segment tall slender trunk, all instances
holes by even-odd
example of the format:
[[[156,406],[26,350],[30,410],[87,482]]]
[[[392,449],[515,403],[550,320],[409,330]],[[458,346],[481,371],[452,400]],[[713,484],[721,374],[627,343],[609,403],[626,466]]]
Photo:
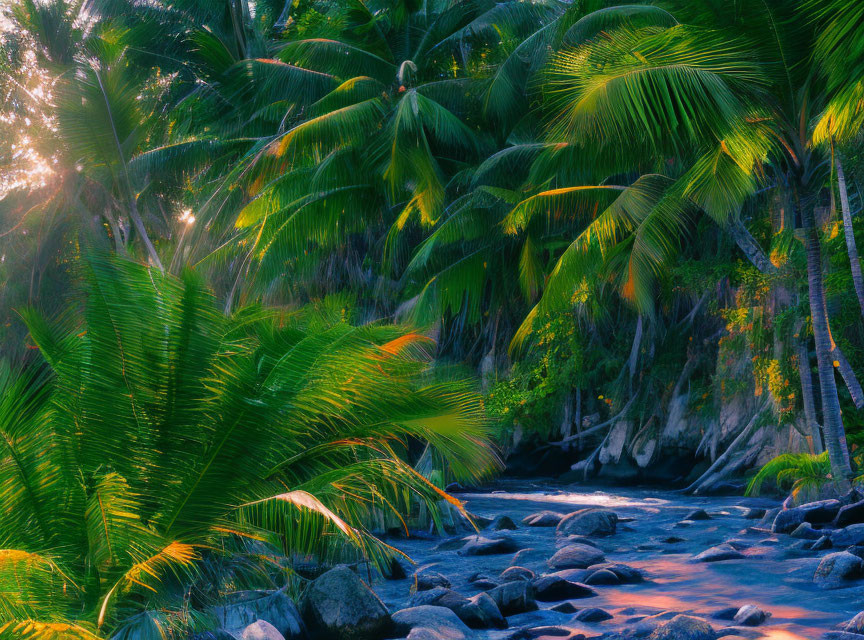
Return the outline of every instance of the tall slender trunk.
[[[835,159],[844,231],[854,287],[862,313],[864,317],[864,279],[855,239],[845,175],[839,155],[835,153]]]
[[[824,298],[821,249],[816,227],[812,201],[799,202],[807,263],[808,295],[813,328],[822,403],[823,426],[834,482],[842,490],[848,487],[851,474],[851,468],[834,372],[832,356],[832,344]]]
[[[739,219],[727,225],[725,229],[730,235],[747,258],[761,273],[771,273],[777,270],[775,266],[771,263],[768,257],[762,248],[750,233],[746,227]]]
[[[816,416],[813,387],[809,356],[806,339],[801,336],[797,341],[798,367],[802,390],[802,400],[807,426],[811,436],[813,453],[820,454],[824,449],[820,428]]]

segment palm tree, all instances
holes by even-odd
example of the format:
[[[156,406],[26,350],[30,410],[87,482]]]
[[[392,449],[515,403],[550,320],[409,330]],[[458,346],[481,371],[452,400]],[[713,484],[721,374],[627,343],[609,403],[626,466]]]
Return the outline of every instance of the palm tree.
[[[624,157],[653,157],[682,165],[683,170],[670,192],[676,199],[666,199],[650,214],[660,224],[652,225],[654,238],[668,237],[687,208],[675,203],[691,203],[726,228],[739,232],[741,206],[766,184],[783,193],[792,202],[800,225],[807,263],[807,288],[817,356],[825,432],[835,481],[842,485],[851,474],[833,366],[834,356],[825,301],[821,252],[815,213],[826,183],[825,156],[813,143],[812,117],[826,105],[829,95],[812,58],[818,31],[814,23],[795,19],[796,3],[767,2],[728,12],[720,2],[707,1],[672,6],[672,12],[683,24],[670,27],[625,27],[604,33],[579,48],[563,51],[552,64],[549,92],[556,108],[550,125],[555,139],[573,140],[601,148],[611,148]],[[546,291],[571,291],[580,271],[567,266],[586,250],[584,235],[562,256]],[[657,252],[650,249],[643,273],[644,280],[657,265]],[[765,253],[751,238],[746,242],[753,256]],[[602,247],[602,236],[595,234],[594,246]]]
[[[437,380],[428,363],[428,339],[395,326],[351,326],[343,321],[344,307],[303,310],[286,315],[248,306],[228,318],[216,310],[214,298],[193,273],[178,279],[127,261],[93,256],[83,266],[83,288],[77,305],[54,321],[29,311],[23,315],[48,367],[17,375],[0,369],[0,430],[3,434],[0,492],[3,502],[0,637],[94,639],[133,631],[153,638],[169,629],[194,629],[204,603],[190,597],[190,588],[208,556],[223,554],[259,565],[258,573],[285,584],[277,555],[314,554],[322,561],[345,557],[346,544],[378,564],[396,552],[369,534],[369,527],[399,523],[418,503],[438,520],[442,504],[462,507],[412,467],[413,463],[442,479],[476,479],[496,467],[497,459],[487,444],[482,401],[465,382]]]

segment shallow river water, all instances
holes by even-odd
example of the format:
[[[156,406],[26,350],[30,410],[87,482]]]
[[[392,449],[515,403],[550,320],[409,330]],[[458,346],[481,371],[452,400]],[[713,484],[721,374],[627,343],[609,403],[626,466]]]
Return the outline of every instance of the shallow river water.
[[[864,609],[864,581],[852,582],[848,588],[827,591],[816,588],[811,579],[821,556],[832,551],[802,552],[792,549],[795,539],[747,529],[758,522],[743,518],[749,507],[777,507],[778,501],[761,498],[725,497],[702,498],[648,489],[601,489],[578,486],[552,488],[541,483],[501,482],[487,493],[458,494],[470,512],[489,517],[508,515],[518,526],[518,530],[500,532],[510,536],[523,548],[542,549],[546,559],[556,551],[555,528],[522,526],[522,518],[537,511],[550,510],[566,513],[594,505],[608,508],[629,521],[619,525],[616,535],[595,540],[609,561],[625,563],[643,571],[646,579],[640,584],[594,587],[598,596],[571,601],[577,608],[600,607],[614,615],[614,619],[594,624],[572,623],[573,614],[560,613],[549,608],[559,603],[538,603],[540,610],[508,617],[509,629],[476,632],[476,638],[507,638],[520,628],[560,624],[590,637],[615,630],[635,616],[670,611],[706,617],[718,630],[733,623],[710,619],[712,612],[751,603],[773,614],[766,623],[755,630],[752,637],[776,640],[817,640],[825,632]],[[448,576],[454,590],[469,597],[481,591],[468,583],[468,577],[479,571],[493,578],[510,565],[513,554],[461,557],[454,551],[434,551],[439,540],[408,539],[389,542],[409,555],[416,563],[412,570],[434,570]],[[713,563],[693,563],[693,555],[731,538],[743,539],[754,545],[743,551],[747,558]],[[411,579],[376,583],[376,590],[392,612],[408,605]],[[689,512],[703,507],[712,519],[678,525]],[[542,558],[526,566],[539,574],[546,570]],[[662,541],[672,535],[685,541],[669,543]]]

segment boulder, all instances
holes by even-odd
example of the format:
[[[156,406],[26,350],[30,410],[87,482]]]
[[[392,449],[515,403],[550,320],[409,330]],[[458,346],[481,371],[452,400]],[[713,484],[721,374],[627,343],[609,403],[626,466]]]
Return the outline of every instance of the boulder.
[[[864,635],[864,610],[853,617],[854,618],[842,624],[842,630],[846,632],[862,635]]]
[[[735,549],[729,543],[724,543],[710,548],[697,555],[692,559],[697,562],[715,562],[738,559],[745,558],[744,554]]]
[[[303,637],[305,632],[299,611],[292,600],[281,590],[279,591],[246,591],[230,593],[225,599],[225,604],[213,607],[209,610],[221,628],[231,632],[239,632],[255,622],[262,620],[269,623],[285,638],[291,639]]]
[[[838,527],[843,527],[854,524],[864,523],[864,500],[845,505],[840,508],[834,521],[834,525]]]
[[[574,617],[574,620],[592,623],[605,621],[614,618],[611,614],[601,608],[591,607],[579,611]]]
[[[479,536],[470,536],[465,545],[459,549],[458,554],[464,556],[479,556],[511,553],[519,550],[519,546],[512,538],[505,536],[490,538]]]
[[[551,574],[535,579],[533,583],[535,599],[544,602],[554,602],[563,600],[592,597],[598,594],[588,586],[580,582],[572,581],[557,575]]]
[[[745,626],[757,626],[763,623],[771,614],[752,604],[748,604],[743,606],[738,610],[733,618],[734,624]]]
[[[800,508],[793,508],[780,511],[775,518],[772,527],[772,531],[776,533],[789,533],[800,525],[805,519],[805,512]]]
[[[688,514],[684,519],[690,521],[702,521],[710,519],[710,515],[703,509],[696,509]]]
[[[510,562],[510,566],[522,566],[545,565],[546,561],[548,558],[548,551],[544,549],[534,548],[526,548],[515,553]]]
[[[564,517],[565,514],[563,514],[551,511],[541,511],[530,515],[523,518],[522,523],[528,526],[535,527],[556,527]]]
[[[499,577],[504,582],[520,580],[532,581],[535,577],[535,572],[524,567],[516,566],[511,566],[501,572]]]
[[[445,630],[452,631],[446,636],[454,640],[460,640],[471,636],[471,631],[463,621],[451,610],[444,607],[424,605],[400,610],[392,614],[393,633],[399,636],[407,635],[416,628],[429,628],[437,630]]]
[[[440,573],[432,571],[425,571],[423,572],[418,572],[413,575],[415,591],[423,591],[432,589],[436,587],[441,587],[450,588],[452,585],[447,577]]]
[[[711,626],[703,619],[685,615],[677,615],[669,621],[659,626],[648,636],[649,640],[715,640],[718,636]]]
[[[244,628],[239,637],[242,640],[285,640],[284,636],[271,624],[263,620],[259,620]]]
[[[500,582],[492,578],[485,574],[480,573],[476,573],[469,576],[468,581],[475,589],[487,590],[499,586]]]
[[[828,549],[832,547],[832,543],[830,537],[825,534],[811,544],[810,549],[815,551]]]
[[[562,602],[551,607],[551,610],[561,613],[569,614],[577,612],[579,609],[569,602]]]
[[[608,536],[615,533],[618,519],[617,514],[609,510],[597,508],[588,508],[571,513],[562,518],[556,529],[556,534],[563,535],[568,535],[572,534],[586,536]]]
[[[714,612],[710,616],[715,619],[732,621],[735,617],[740,609],[740,607],[727,607]]]
[[[588,545],[578,543],[566,546],[558,550],[547,562],[549,567],[555,569],[568,569],[572,568],[583,569],[595,564],[603,562],[605,559],[603,552],[596,548]]]
[[[758,520],[764,517],[766,513],[766,510],[762,508],[750,508],[745,512],[744,517],[745,519]]]
[[[588,567],[588,571],[605,570],[610,571],[616,575],[620,583],[631,584],[644,582],[644,577],[641,571],[628,565],[620,563],[602,563],[600,564],[592,565]]]
[[[813,528],[808,522],[802,522],[799,526],[794,529],[790,534],[791,537],[803,540],[816,540],[822,537],[821,533]]]
[[[855,555],[844,551],[826,555],[821,560],[814,574],[813,581],[822,588],[829,589],[842,588],[848,580],[861,577],[864,566],[862,559]]]
[[[836,547],[842,547],[858,545],[864,543],[864,524],[852,524],[840,529],[834,530],[829,534],[832,545]]]
[[[567,640],[584,640],[585,636],[582,634],[573,635],[573,630],[562,626],[550,626],[528,627],[520,629],[510,636],[507,640],[551,640],[554,638],[563,638]]]
[[[501,613],[506,616],[537,610],[533,585],[526,581],[515,581],[506,583],[489,591],[488,594],[494,601]]]
[[[443,587],[437,587],[431,590],[415,593],[410,600],[409,607],[416,607],[428,605],[450,609],[468,626],[472,628],[490,628],[500,626],[503,619],[499,611],[496,616],[486,602],[477,598],[469,599],[454,591]]]
[[[433,551],[439,552],[444,551],[451,551],[460,549],[468,543],[469,539],[476,536],[470,536],[466,537],[463,536],[459,537],[449,538],[442,541],[433,548]]]
[[[507,622],[504,617],[493,598],[487,593],[484,592],[469,598],[469,603],[478,611],[483,622],[484,627],[489,628],[507,628]]]
[[[384,637],[391,627],[391,619],[387,609],[379,598],[355,573],[345,566],[338,566],[328,571],[310,583],[303,597],[301,608],[307,625],[323,640],[373,640]]]
[[[831,522],[837,517],[842,504],[838,499],[827,499],[819,501],[804,504],[799,507],[804,512],[804,520],[812,524],[826,524]]]
[[[509,516],[504,515],[500,515],[493,519],[493,520],[487,528],[493,530],[513,530],[517,529],[517,526]]]
[[[600,569],[590,573],[584,580],[584,583],[590,585],[617,585],[621,582],[618,576],[613,572],[607,569]]]

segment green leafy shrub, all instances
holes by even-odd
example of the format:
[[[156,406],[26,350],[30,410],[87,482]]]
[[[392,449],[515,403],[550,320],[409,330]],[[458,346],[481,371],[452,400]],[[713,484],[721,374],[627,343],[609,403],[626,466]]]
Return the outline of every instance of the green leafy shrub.
[[[474,482],[498,464],[487,440],[482,398],[465,381],[437,381],[430,367],[427,339],[403,328],[380,325],[357,327],[307,311],[287,315],[249,306],[229,317],[217,311],[212,296],[193,273],[177,279],[126,261],[93,258],[82,267],[82,294],[76,307],[52,322],[31,311],[22,314],[47,365],[39,373],[0,374],[0,505],[0,538],[0,639],[179,638],[195,626],[205,605],[189,587],[204,569],[203,557],[236,559],[286,577],[288,554],[314,555],[321,561],[344,556],[346,546],[378,562],[395,552],[368,533],[370,525],[389,519],[398,523],[415,507],[436,515],[441,504],[459,505],[411,466],[421,455],[446,477]]]

